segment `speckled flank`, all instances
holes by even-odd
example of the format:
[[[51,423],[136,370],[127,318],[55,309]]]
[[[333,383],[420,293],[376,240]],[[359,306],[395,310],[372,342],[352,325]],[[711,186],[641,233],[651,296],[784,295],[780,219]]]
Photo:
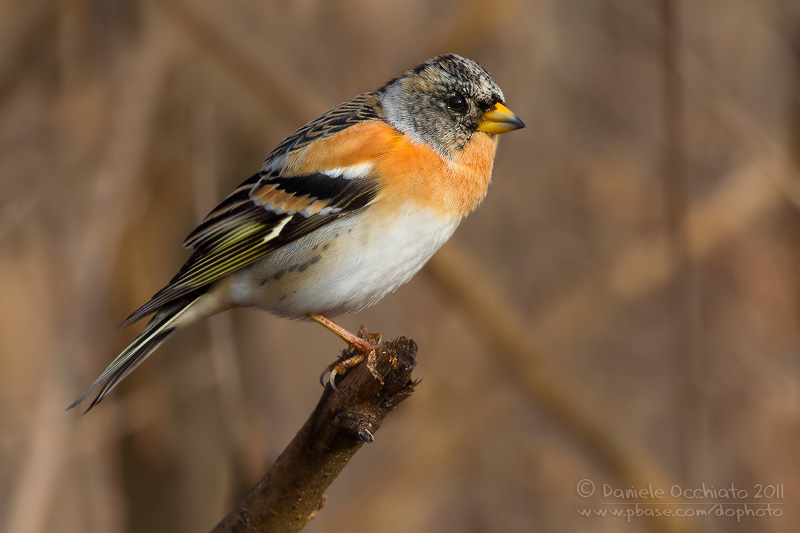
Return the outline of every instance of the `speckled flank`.
[[[316,255],[302,263],[292,265],[286,268],[282,268],[273,274],[265,277],[260,281],[259,286],[263,286],[269,282],[280,281],[287,273],[298,272],[303,272],[313,265],[321,261],[322,259],[322,255]],[[326,250],[328,245],[327,244],[325,248]]]
[[[225,285],[223,298],[244,305],[259,307],[283,316],[294,317],[313,312],[335,315],[356,311],[374,303],[409,280],[450,236],[458,224],[458,220],[427,209],[416,207],[410,204],[376,224],[370,220],[372,216],[369,211],[356,213],[333,222],[319,230],[263,258],[252,266],[252,270],[236,272],[230,276],[231,282]]]

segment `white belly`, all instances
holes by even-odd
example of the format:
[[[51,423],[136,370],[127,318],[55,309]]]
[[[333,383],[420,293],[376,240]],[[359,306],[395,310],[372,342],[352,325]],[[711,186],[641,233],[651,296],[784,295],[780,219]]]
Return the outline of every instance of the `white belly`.
[[[432,211],[409,207],[388,220],[378,223],[363,219],[369,214],[359,213],[334,221],[315,232],[269,255],[250,266],[232,275],[228,296],[236,305],[255,306],[286,317],[299,317],[309,313],[320,313],[332,316],[356,311],[373,304],[411,279],[452,234],[460,221]]]

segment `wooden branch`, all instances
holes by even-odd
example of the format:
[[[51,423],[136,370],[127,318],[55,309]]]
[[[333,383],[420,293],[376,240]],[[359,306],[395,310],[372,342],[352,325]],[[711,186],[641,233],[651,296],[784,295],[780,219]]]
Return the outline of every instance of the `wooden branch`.
[[[212,531],[216,533],[235,532],[297,531],[310,521],[324,504],[323,493],[352,457],[365,442],[372,442],[374,433],[380,426],[385,416],[412,393],[417,382],[411,380],[411,373],[415,365],[416,343],[410,339],[402,337],[378,347],[375,367],[383,382],[376,380],[364,362],[337,379],[338,392],[333,391],[330,385],[326,387],[318,404],[304,425],[266,474],[239,503]]]

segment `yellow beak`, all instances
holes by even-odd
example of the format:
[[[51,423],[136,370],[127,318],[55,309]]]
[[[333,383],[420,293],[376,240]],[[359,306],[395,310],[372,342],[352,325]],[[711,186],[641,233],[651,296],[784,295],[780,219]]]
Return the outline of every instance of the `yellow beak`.
[[[509,109],[498,102],[492,109],[484,113],[478,127],[478,130],[494,134],[500,134],[525,127],[525,124]]]

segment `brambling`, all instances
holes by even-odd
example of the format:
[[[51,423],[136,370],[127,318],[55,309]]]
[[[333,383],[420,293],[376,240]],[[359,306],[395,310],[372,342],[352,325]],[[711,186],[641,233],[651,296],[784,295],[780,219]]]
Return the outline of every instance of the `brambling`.
[[[338,326],[328,317],[357,311],[373,304],[411,279],[454,231],[462,219],[479,205],[487,192],[499,135],[525,126],[504,104],[503,93],[486,70],[471,60],[452,54],[430,59],[374,91],[360,94],[306,124],[276,147],[256,174],[239,186],[192,231],[183,244],[194,252],[172,280],[122,323],[128,325],[155,312],[145,329],[67,409],[74,407],[101,388],[87,410],[91,409],[177,330],[232,307],[258,307],[283,317],[312,319],[332,331],[350,345],[352,357],[329,368],[332,385],[336,375],[374,353],[374,339],[363,339]]]

